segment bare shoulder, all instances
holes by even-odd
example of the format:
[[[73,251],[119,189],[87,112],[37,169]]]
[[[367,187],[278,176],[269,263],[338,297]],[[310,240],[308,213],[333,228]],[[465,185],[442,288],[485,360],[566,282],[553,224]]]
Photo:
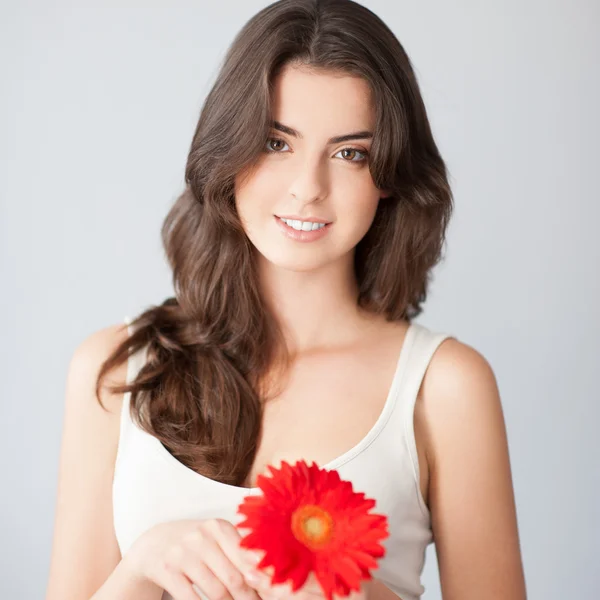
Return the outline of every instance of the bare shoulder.
[[[104,362],[109,356],[128,336],[126,323],[121,323],[108,326],[94,331],[81,341],[75,349],[71,357],[67,374],[67,403],[77,402],[81,398],[89,394],[94,386],[101,367]],[[113,412],[119,409],[122,398],[120,395],[108,393],[108,384],[122,384],[126,381],[127,365],[126,361],[108,374],[100,392],[100,396],[106,408]]]
[[[419,418],[424,434],[429,475],[429,506],[444,599],[506,598],[525,599],[525,590],[506,428],[497,381],[491,365],[479,351],[456,339],[450,338],[443,341],[434,354],[423,380],[420,396]]]
[[[490,364],[484,356],[474,348],[454,338],[448,338],[442,342],[434,354],[423,379],[419,401],[419,412],[426,435],[427,456],[429,469],[433,473],[442,455],[443,445],[453,438],[478,425],[486,424],[495,428],[497,434],[505,434],[503,414],[496,377]]]
[[[128,335],[126,324],[119,324],[100,329],[89,335],[76,347],[71,357],[67,372],[51,560],[46,596],[46,600],[57,600],[65,598],[89,598],[96,592],[120,560],[120,553],[113,527],[112,496],[112,483],[119,437],[122,394],[112,394],[106,387],[111,384],[125,382],[127,369],[126,362],[107,375],[106,385],[99,390],[104,409],[96,397],[96,382],[102,364]]]
[[[423,391],[429,402],[439,402],[444,403],[444,399],[448,394],[464,397],[465,393],[470,394],[475,391],[481,391],[481,385],[488,392],[487,397],[497,387],[495,375],[489,362],[479,351],[467,344],[455,338],[447,338],[439,346],[432,357],[423,381]],[[491,394],[498,401],[497,394]],[[487,401],[493,404],[494,400]]]

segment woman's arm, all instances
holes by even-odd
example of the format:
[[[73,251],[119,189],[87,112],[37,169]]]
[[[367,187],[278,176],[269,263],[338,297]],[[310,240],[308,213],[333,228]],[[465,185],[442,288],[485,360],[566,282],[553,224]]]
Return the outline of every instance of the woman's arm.
[[[424,424],[429,470],[429,506],[432,517],[432,526],[444,600],[506,600],[526,600],[526,589],[522,563],[506,431],[500,397],[494,373],[485,359],[474,349],[454,339],[448,339],[441,344],[431,361],[423,383],[420,413]]]
[[[132,577],[124,562],[120,562],[111,573],[108,578],[101,587],[89,600],[161,600],[164,591],[151,582],[147,581],[139,581]]]
[[[96,399],[94,389],[100,366],[108,355],[128,334],[124,325],[115,325],[96,332],[83,341],[75,351],[69,365],[67,377],[57,495],[50,569],[45,600],[88,600],[94,595],[95,599],[138,598],[142,600],[160,599],[161,594],[131,580],[122,568],[115,570],[121,558],[113,527],[112,497],[112,483],[119,433],[122,396],[112,395],[105,389],[100,395],[109,412],[104,411]],[[124,383],[126,375],[126,363],[107,377],[106,383]]]

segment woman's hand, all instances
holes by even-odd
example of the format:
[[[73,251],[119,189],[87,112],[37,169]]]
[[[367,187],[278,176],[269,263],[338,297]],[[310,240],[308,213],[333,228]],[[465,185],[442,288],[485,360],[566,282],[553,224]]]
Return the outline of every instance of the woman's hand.
[[[260,596],[245,580],[244,575],[261,560],[256,554],[239,546],[241,535],[231,522],[221,519],[204,520],[181,520],[158,524],[147,531],[137,539],[122,559],[123,566],[131,577],[140,581],[148,581],[165,590],[176,600],[198,600],[202,595],[209,600],[260,600]]]
[[[326,600],[322,589],[315,576],[312,572],[303,586],[295,592],[292,592],[292,588],[290,583],[278,584],[270,584],[270,577],[273,572],[272,567],[268,567],[262,572],[256,569],[251,569],[249,576],[246,576],[246,580],[258,593],[265,600],[288,600],[292,598],[295,600]],[[350,595],[344,598],[347,600],[368,600],[373,580],[367,580],[362,582],[360,592],[351,591]],[[337,600],[343,598],[334,594],[333,598]]]

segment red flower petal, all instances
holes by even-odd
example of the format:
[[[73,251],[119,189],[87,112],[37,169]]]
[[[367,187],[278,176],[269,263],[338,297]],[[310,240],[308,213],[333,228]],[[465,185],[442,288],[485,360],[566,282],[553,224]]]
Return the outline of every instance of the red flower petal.
[[[271,478],[261,474],[256,481],[264,495],[246,497],[237,510],[247,518],[237,526],[251,530],[240,542],[244,548],[263,550],[265,554],[257,568],[273,567],[272,583],[291,581],[293,590],[297,591],[306,581],[312,571],[329,599],[334,594],[345,597],[352,590],[359,591],[361,580],[371,579],[370,570],[377,566],[376,559],[385,555],[385,549],[380,542],[388,536],[387,517],[367,512],[376,505],[374,500],[365,498],[364,493],[355,492],[351,482],[342,480],[337,471],[320,469],[314,462],[309,466],[303,461],[298,461],[293,467],[283,460],[279,470],[270,465]]]

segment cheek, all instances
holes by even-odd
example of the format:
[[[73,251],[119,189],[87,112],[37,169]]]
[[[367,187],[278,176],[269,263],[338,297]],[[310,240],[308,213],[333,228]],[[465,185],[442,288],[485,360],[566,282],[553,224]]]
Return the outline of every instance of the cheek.
[[[379,192],[372,184],[356,188],[349,192],[347,196],[340,196],[340,200],[337,208],[337,213],[347,221],[349,227],[362,237],[370,227],[375,216],[380,199]]]
[[[256,169],[244,178],[236,178],[235,193],[236,206],[239,216],[248,220],[258,215],[268,213],[269,208],[273,207],[278,196],[278,186],[277,179],[272,172],[265,168]]]
[[[335,190],[334,196],[336,200],[336,204],[345,204],[352,212],[369,214],[377,205],[380,195],[380,191],[375,185],[368,169],[365,167],[355,172],[341,173],[332,183],[332,194]],[[347,171],[353,171],[349,167]]]

